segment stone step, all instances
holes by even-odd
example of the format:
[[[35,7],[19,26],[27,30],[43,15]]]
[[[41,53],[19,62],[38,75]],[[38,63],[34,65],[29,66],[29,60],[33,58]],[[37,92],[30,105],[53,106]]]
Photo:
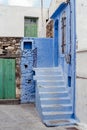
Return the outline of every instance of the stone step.
[[[57,111],[55,112],[62,111],[67,111],[65,112],[70,111],[72,111],[72,105],[70,104],[52,104],[48,105],[49,104],[45,105],[41,105],[41,108],[43,112],[48,112]]]
[[[5,104],[9,105],[13,105],[20,104],[20,100],[18,99],[0,99],[0,104],[5,105],[3,104],[7,105]]]
[[[57,70],[61,70],[61,67],[47,67],[41,68],[43,67],[39,68],[41,67],[37,68],[33,68],[33,70],[38,71],[42,71],[45,70],[43,71],[48,71],[55,70],[53,71]]]
[[[68,97],[68,92],[66,91],[62,91],[64,92],[61,91],[59,92],[39,92],[40,98],[53,98],[64,97]]]
[[[34,79],[37,80],[63,80],[63,76],[61,75],[53,75],[55,76],[51,75],[41,75],[37,76],[34,76]]]
[[[72,112],[56,112],[52,111],[54,112],[42,112],[43,115],[50,115],[48,116],[53,115],[65,115],[72,114]]]
[[[72,116],[72,112],[56,112],[52,111],[54,112],[42,112],[43,118],[43,120],[54,120],[61,119],[59,120],[64,119],[70,119]]]
[[[49,127],[56,126],[68,126],[68,129],[66,128],[68,130],[72,130],[70,129],[75,130],[80,130],[75,127],[75,124],[77,124],[76,120],[71,119],[73,120],[69,119],[60,119],[62,120],[58,119],[56,120],[52,120],[48,119],[50,120],[44,120],[44,124]],[[71,126],[72,126],[72,127],[71,128]],[[73,126],[74,126],[74,127],[73,128]]]
[[[61,85],[65,85],[65,84],[64,80],[37,80],[37,86],[56,86],[57,84],[57,86]]]
[[[65,91],[65,87],[63,86],[38,86],[39,92],[51,92],[49,91],[53,92],[57,91],[55,92],[60,91]]]
[[[70,104],[71,103],[70,98],[66,97],[62,98],[40,98],[41,105],[45,105],[54,104]]]
[[[35,74],[36,76],[39,75],[48,75],[49,77],[49,75],[53,76],[58,75],[62,75],[62,72],[60,71],[43,71],[39,72],[41,71],[36,72],[35,70]]]

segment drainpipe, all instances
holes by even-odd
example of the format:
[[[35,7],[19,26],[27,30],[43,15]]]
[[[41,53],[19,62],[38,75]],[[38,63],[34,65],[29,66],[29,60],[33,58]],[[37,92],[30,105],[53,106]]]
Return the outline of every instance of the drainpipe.
[[[41,37],[44,37],[43,30],[44,30],[44,26],[43,15],[43,0],[41,0]]]

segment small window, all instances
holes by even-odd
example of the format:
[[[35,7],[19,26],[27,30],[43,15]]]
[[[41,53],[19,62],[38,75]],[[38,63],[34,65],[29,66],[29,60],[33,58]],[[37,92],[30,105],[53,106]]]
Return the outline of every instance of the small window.
[[[24,49],[32,49],[32,42],[24,42]]]
[[[68,87],[71,87],[71,76],[68,76]]]
[[[31,18],[25,17],[24,20],[24,36],[27,37],[37,37],[38,35],[38,18],[34,18],[30,17]]]
[[[62,15],[62,21],[61,19],[62,28],[61,26],[62,34],[62,45],[61,43],[62,50],[62,54],[64,54],[66,49],[66,15],[65,11]]]

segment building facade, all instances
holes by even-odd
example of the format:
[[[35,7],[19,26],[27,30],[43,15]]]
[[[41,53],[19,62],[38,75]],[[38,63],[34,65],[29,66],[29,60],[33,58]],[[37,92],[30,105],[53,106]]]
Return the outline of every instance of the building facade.
[[[81,120],[79,121],[87,123],[87,119],[85,115],[87,114],[86,110],[87,108],[86,104],[87,96],[87,90],[86,86],[87,82],[87,72],[86,68],[87,64],[86,60],[87,61],[86,57],[87,53],[87,35],[86,37],[87,31],[87,25],[86,27],[87,19],[86,15],[87,9],[87,2],[86,0],[82,1],[84,0],[76,0],[76,37],[77,41],[76,45],[77,47],[77,56],[76,61],[77,65],[76,66],[77,76],[76,95],[77,98],[76,103],[76,107],[77,117]],[[61,3],[66,1],[68,0],[52,0],[49,8],[49,20],[48,22],[49,26],[53,26],[51,25],[50,24],[50,17],[52,14],[57,8],[60,4]],[[53,32],[50,33],[53,34]],[[50,36],[48,35],[47,35],[48,37]],[[52,28],[51,30],[53,31]],[[84,107],[84,111],[83,109]]]
[[[43,21],[44,23],[43,28],[45,29],[42,29],[42,28],[41,9],[39,8],[24,7],[14,6],[8,6],[0,5],[0,41],[0,63],[2,67],[4,63],[6,67],[7,65],[7,68],[9,72],[9,76],[11,77],[10,72],[8,65],[8,62],[12,63],[9,65],[11,66],[15,66],[16,64],[16,68],[14,68],[14,72],[11,73],[15,73],[12,75],[16,75],[13,80],[12,83],[14,84],[13,87],[15,89],[9,89],[5,87],[6,85],[7,84],[3,85],[2,82],[1,81],[1,86],[0,91],[1,89],[0,98],[16,98],[20,99],[20,94],[21,76],[20,64],[21,60],[20,61],[21,57],[21,39],[24,37],[42,37],[42,33],[44,38],[45,36],[46,38],[46,20],[48,17],[48,9],[42,9],[44,10],[43,17]],[[4,74],[4,67],[2,72],[2,68],[1,66],[1,71],[0,75],[6,75],[6,79],[5,82],[10,81],[7,74]],[[11,91],[13,95],[10,95],[9,91]],[[6,93],[4,92],[8,90],[8,93],[4,94]],[[10,62],[10,60],[15,60],[12,62]],[[4,91],[2,91],[4,85]],[[15,85],[16,87],[16,88],[14,87]]]
[[[35,34],[35,37],[41,37],[42,31],[42,26],[41,13],[41,9],[39,8],[26,7],[8,6],[1,6],[0,4],[0,20],[1,18],[0,23],[0,37],[22,37],[26,36],[31,37],[29,36],[34,36],[33,32],[34,33],[37,29],[37,33],[36,31],[37,34]],[[44,12],[43,15],[44,28],[43,31],[44,37],[46,36],[46,32],[45,28],[46,24],[46,20],[48,17],[48,9],[44,9],[43,12]],[[32,29],[33,27],[32,33],[31,31],[32,35],[28,34],[25,33],[27,33],[26,30],[27,32],[26,27],[27,29],[29,25]],[[29,29],[28,32],[30,31]]]

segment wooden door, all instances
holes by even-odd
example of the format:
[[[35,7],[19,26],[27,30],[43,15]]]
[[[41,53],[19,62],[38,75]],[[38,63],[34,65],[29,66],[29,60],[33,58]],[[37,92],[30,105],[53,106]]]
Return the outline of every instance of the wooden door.
[[[15,59],[0,59],[0,91],[1,89],[0,94],[0,98],[3,99],[15,99],[16,95],[16,91],[15,80]]]

